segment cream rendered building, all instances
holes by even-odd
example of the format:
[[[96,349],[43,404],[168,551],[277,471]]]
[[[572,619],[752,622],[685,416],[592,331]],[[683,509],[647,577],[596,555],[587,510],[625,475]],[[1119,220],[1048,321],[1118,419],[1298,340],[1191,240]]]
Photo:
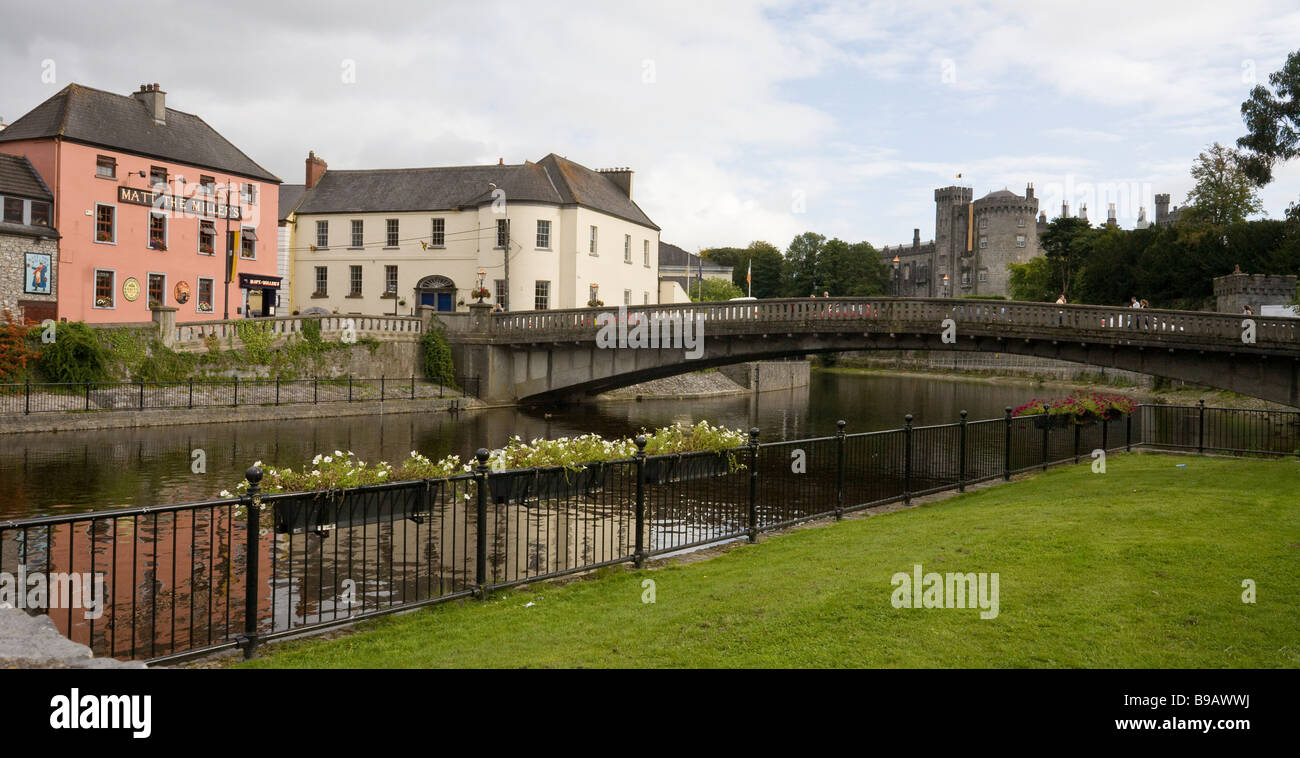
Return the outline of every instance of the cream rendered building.
[[[412,313],[418,304],[445,311],[464,309],[481,277],[491,295],[484,301],[520,310],[586,307],[592,296],[606,305],[658,303],[659,229],[631,199],[632,170],[624,169],[594,171],[552,154],[535,163],[414,169],[331,171],[313,154],[307,160],[307,187],[290,221],[289,253],[294,311],[369,314]],[[509,293],[503,246],[509,237]]]

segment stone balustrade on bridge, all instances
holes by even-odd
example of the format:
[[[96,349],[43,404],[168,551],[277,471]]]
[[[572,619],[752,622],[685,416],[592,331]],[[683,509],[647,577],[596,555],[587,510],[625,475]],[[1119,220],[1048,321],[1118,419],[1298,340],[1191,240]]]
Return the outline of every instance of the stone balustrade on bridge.
[[[179,351],[196,350],[206,347],[209,338],[216,338],[222,346],[241,346],[238,330],[240,324],[257,324],[270,331],[275,341],[286,340],[292,336],[302,337],[304,324],[315,321],[320,324],[320,335],[323,340],[338,340],[350,332],[356,339],[375,339],[381,341],[415,341],[423,331],[422,321],[419,317],[399,316],[324,315],[199,321],[175,324],[163,338],[170,336],[169,346]]]

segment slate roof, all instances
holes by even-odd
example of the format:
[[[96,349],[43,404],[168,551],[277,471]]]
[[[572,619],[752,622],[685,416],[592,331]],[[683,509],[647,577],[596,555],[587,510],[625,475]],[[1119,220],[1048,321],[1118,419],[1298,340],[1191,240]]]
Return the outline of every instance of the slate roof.
[[[303,197],[307,187],[302,184],[280,184],[279,189],[279,221],[285,221],[295,210]]]
[[[658,263],[661,268],[686,267],[693,272],[698,270],[700,258],[698,254],[692,253],[672,244],[660,241]],[[726,266],[710,260],[706,259],[703,262],[703,270],[713,272],[726,272],[730,274],[733,270],[733,266]]]
[[[0,154],[0,194],[50,201],[54,200],[52,194],[32,165],[25,156],[19,156]]]
[[[327,170],[312,189],[307,191],[297,209],[300,214],[423,211],[453,210],[493,202],[491,184],[504,191],[507,202],[529,202],[586,207],[658,230],[658,226],[608,177],[551,153],[538,162],[527,161],[522,164],[367,170]]]
[[[156,124],[145,104],[131,95],[122,95],[75,84],[70,84],[0,132],[0,142],[54,137],[228,173],[278,184],[279,179],[256,163],[196,115],[166,108],[166,124]]]

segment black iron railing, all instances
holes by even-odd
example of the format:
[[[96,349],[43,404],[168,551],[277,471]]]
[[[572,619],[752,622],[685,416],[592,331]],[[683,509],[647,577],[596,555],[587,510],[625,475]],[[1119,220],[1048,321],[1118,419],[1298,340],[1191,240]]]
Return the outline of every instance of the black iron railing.
[[[321,493],[259,494],[260,470],[249,470],[249,494],[240,498],[0,522],[0,571],[26,576],[43,575],[50,590],[61,581],[67,601],[74,577],[89,587],[102,580],[104,606],[99,613],[79,602],[29,610],[48,613],[64,634],[106,656],[161,662],[239,646],[250,652],[264,641],[509,586],[620,563],[642,564],[648,557],[731,540],[754,540],[764,531],[947,490],[1065,463],[1089,461],[1096,452],[1141,448],[1263,455],[1300,455],[1300,412],[1143,405],[1131,416],[1085,425],[1057,425],[1044,416],[990,419],[914,427],[910,415],[899,429],[849,434],[843,421],[834,436],[764,443],[752,429],[749,444],[723,454],[646,455],[572,468],[491,471],[481,450],[476,469],[449,478],[375,485]]]
[[[413,377],[363,378],[344,376],[327,378],[191,380],[176,382],[144,382],[10,383],[0,385],[0,416],[63,412],[170,410],[180,409],[362,402],[424,399],[460,396],[460,391],[439,382]],[[477,390],[477,378],[472,376],[473,388]]]

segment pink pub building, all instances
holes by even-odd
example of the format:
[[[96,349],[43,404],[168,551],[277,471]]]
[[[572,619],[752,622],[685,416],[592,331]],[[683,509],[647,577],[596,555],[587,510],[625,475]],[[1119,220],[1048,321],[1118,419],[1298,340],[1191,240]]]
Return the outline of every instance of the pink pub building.
[[[257,164],[197,116],[165,107],[165,93],[155,84],[141,86],[139,91],[125,96],[71,83],[0,132],[0,153],[26,156],[54,195],[54,226],[59,232],[57,312],[61,320],[95,322],[144,322],[152,319],[150,305],[175,307],[177,322],[273,315],[279,283],[276,256],[279,179]]]

